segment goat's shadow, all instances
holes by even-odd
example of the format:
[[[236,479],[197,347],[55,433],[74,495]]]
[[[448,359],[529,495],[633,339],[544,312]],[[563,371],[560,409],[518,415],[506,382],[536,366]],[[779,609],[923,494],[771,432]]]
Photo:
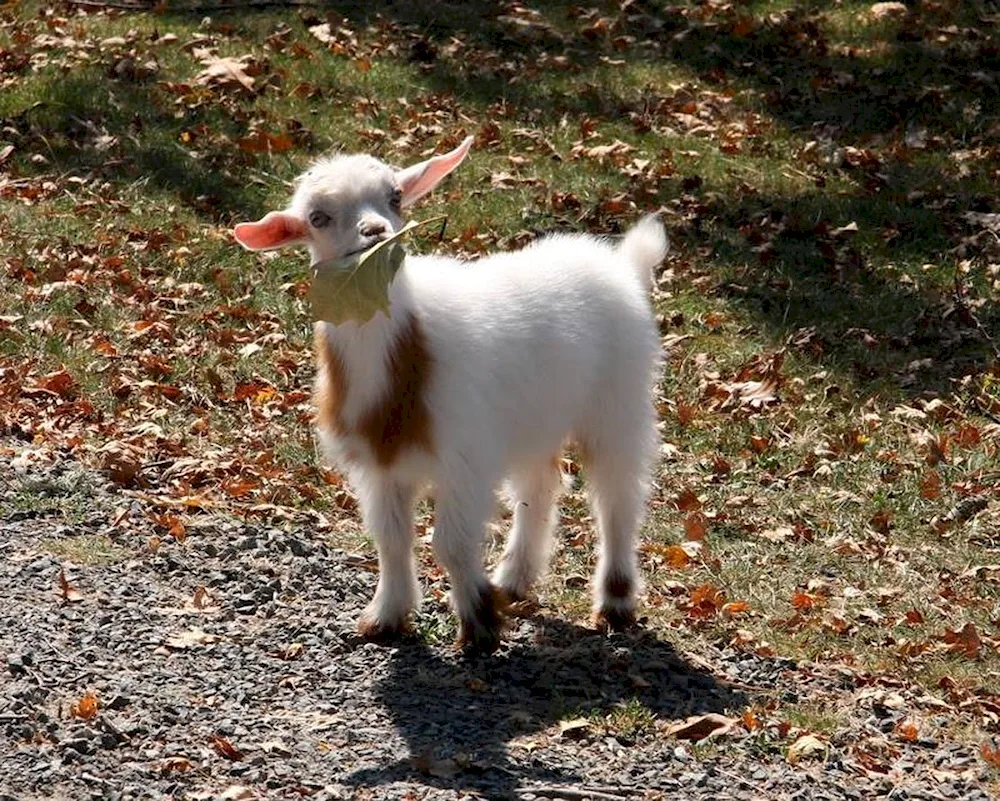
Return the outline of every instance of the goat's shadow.
[[[375,697],[387,710],[410,752],[395,762],[358,770],[346,778],[348,784],[360,787],[379,786],[398,781],[417,781],[431,786],[475,791],[497,798],[515,797],[517,791],[538,783],[573,785],[584,779],[574,771],[547,762],[543,752],[520,761],[509,754],[507,744],[515,738],[548,729],[560,721],[580,717],[597,719],[616,710],[641,710],[658,720],[672,720],[707,712],[731,712],[746,706],[748,698],[684,659],[672,645],[648,631],[608,637],[599,632],[538,615],[521,624],[522,637],[493,656],[465,660],[435,652],[422,642],[406,642],[392,654],[387,675],[375,687]]]

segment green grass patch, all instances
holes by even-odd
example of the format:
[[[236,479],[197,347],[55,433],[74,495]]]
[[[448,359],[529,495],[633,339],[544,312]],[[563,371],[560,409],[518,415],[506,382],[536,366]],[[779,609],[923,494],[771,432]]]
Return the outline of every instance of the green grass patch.
[[[41,540],[40,547],[58,559],[79,565],[96,566],[115,564],[125,561],[129,558],[129,552],[104,535],[83,535],[60,538],[49,538]]]

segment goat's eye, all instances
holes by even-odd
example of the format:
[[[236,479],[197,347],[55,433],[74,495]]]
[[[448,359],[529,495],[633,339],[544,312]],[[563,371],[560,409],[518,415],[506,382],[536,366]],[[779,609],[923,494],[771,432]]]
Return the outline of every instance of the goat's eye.
[[[315,228],[320,229],[326,227],[331,221],[330,215],[321,210],[313,210],[309,216],[309,223]]]
[[[394,188],[390,195],[390,205],[393,209],[397,209],[401,208],[402,195],[402,191],[398,188]]]

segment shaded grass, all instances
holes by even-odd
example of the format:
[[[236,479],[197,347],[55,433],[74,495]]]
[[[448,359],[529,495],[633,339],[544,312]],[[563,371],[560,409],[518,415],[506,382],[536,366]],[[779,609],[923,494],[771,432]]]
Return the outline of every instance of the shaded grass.
[[[602,722],[607,732],[616,737],[619,741],[632,742],[641,737],[649,734],[653,731],[656,718],[653,712],[636,697],[622,702],[612,711],[603,717]]]

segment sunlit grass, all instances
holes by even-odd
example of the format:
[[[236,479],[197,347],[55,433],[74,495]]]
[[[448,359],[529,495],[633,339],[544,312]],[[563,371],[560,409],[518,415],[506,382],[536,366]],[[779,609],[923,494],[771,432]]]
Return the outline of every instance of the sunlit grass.
[[[117,545],[104,535],[80,535],[75,537],[45,539],[40,542],[40,547],[62,561],[84,566],[100,566],[124,562],[129,556],[129,552]]]

